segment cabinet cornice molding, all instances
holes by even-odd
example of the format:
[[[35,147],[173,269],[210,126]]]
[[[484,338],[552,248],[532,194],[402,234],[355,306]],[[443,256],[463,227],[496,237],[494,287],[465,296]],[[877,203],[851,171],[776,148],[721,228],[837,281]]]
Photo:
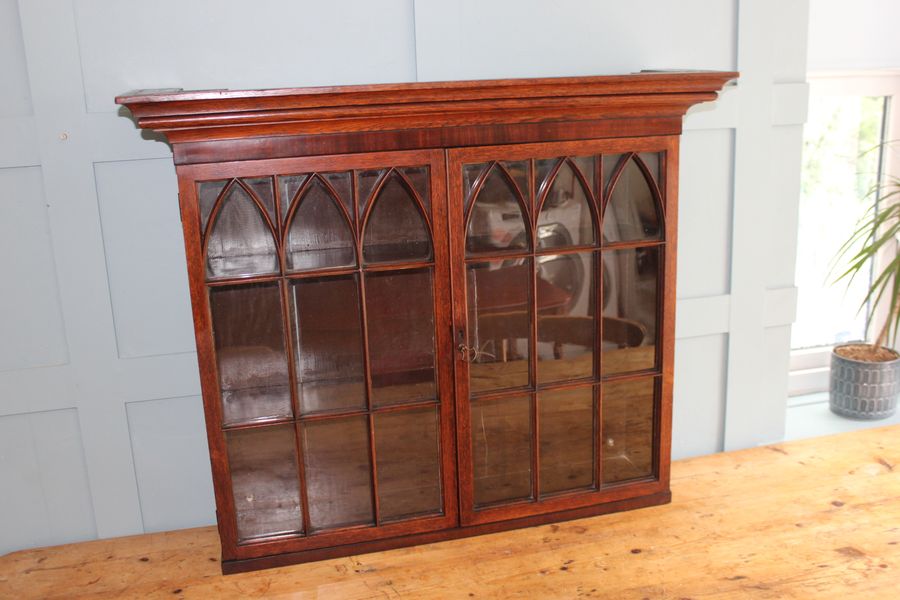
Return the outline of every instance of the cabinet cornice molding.
[[[576,121],[680,119],[692,105],[713,100],[725,84],[739,75],[735,72],[701,71],[668,71],[605,76],[460,81],[232,91],[139,90],[116,97],[116,102],[129,108],[139,127],[164,133],[172,144],[274,136],[315,136],[415,129],[425,131],[438,129]],[[440,146],[445,144],[427,141],[434,136],[423,135],[424,145]],[[484,139],[474,139],[473,144],[485,143]]]

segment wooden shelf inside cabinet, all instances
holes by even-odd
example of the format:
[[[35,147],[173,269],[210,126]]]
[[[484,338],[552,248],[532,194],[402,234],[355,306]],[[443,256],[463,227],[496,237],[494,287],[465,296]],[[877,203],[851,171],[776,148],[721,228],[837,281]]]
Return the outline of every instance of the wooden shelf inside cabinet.
[[[163,132],[173,144],[224,570],[231,572],[427,542],[668,502],[673,370],[678,146],[682,117],[693,104],[713,100],[734,72],[648,72],[633,75],[235,91],[138,91],[119,97],[142,127]]]

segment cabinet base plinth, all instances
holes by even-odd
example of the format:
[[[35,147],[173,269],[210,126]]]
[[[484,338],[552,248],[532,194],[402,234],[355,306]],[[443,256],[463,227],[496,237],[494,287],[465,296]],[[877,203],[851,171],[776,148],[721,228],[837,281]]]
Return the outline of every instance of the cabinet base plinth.
[[[667,490],[659,493],[616,501],[575,509],[477,525],[459,527],[438,531],[330,547],[320,548],[249,559],[222,560],[222,574],[231,574],[375,552],[411,546],[438,542],[541,525],[666,504],[671,501],[671,492]]]

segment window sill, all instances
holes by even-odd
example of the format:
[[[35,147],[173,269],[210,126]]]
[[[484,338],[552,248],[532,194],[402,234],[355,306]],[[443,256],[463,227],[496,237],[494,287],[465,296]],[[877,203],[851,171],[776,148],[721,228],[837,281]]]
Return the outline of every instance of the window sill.
[[[784,441],[797,440],[833,434],[900,424],[900,411],[891,417],[886,419],[871,421],[864,421],[848,419],[834,414],[830,411],[828,401],[828,392],[820,392],[791,398],[791,403],[787,410]]]

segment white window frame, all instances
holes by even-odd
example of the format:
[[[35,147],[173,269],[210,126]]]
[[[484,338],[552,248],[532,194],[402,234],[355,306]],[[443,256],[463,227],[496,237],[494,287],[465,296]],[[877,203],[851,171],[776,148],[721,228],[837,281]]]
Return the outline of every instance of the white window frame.
[[[825,71],[808,73],[810,98],[815,95],[884,96],[889,98],[885,134],[886,140],[897,140],[900,146],[900,69],[871,71]],[[791,398],[789,404],[804,403],[797,397],[828,391],[832,345],[812,348],[791,350],[789,366],[788,393]],[[894,153],[886,153],[883,165],[883,173],[900,173],[900,163]],[[883,309],[874,313],[874,328],[884,321]],[[877,272],[880,261],[876,261],[875,268]]]

